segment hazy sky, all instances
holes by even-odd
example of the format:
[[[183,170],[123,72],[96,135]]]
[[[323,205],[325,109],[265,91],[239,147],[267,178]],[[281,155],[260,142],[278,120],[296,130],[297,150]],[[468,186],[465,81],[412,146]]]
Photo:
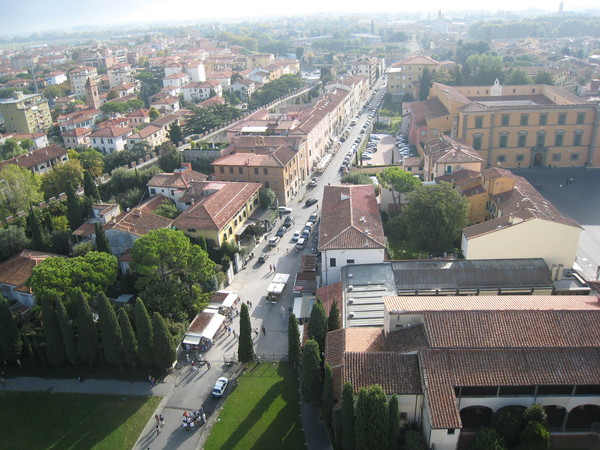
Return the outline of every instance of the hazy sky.
[[[17,34],[40,30],[66,30],[86,25],[104,26],[114,24],[130,24],[143,22],[168,21],[182,21],[204,19],[264,17],[278,15],[299,15],[326,12],[367,13],[412,11],[435,11],[439,9],[468,10],[497,9],[518,11],[528,9],[537,9],[556,12],[560,1],[534,0],[505,0],[493,2],[483,2],[479,0],[457,0],[451,3],[438,0],[427,0],[404,2],[385,0],[354,1],[340,0],[228,0],[224,1],[178,0],[53,0],[0,0],[0,34]],[[572,11],[597,7],[596,0],[567,0],[563,9]]]

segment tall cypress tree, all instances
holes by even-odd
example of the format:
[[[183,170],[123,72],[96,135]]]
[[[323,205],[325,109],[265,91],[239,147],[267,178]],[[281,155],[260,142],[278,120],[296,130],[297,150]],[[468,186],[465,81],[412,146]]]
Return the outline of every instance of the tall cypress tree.
[[[322,410],[325,422],[329,432],[333,441],[333,408],[334,404],[333,389],[333,374],[332,369],[329,364],[325,364],[322,405],[323,404]]]
[[[389,416],[385,394],[380,385],[372,385],[366,388],[362,388],[360,392],[356,408],[356,417],[355,430],[356,448],[368,450],[379,450],[383,448],[387,448],[389,444]]]
[[[298,326],[298,322],[296,317],[292,312],[288,319],[288,358],[289,362],[293,364],[295,369],[298,363],[301,356],[301,349],[300,336]]]
[[[12,314],[10,311],[8,301],[4,297],[0,295],[0,359],[4,361],[5,365],[9,361],[15,360],[20,357],[22,348],[22,341],[20,333]]]
[[[389,415],[389,448],[392,450],[398,448],[398,443],[400,435],[400,419],[398,399],[394,393],[391,398],[388,405]]]
[[[341,328],[340,317],[340,311],[337,305],[337,300],[333,299],[330,309],[328,317],[328,331],[334,331]]]
[[[66,352],[66,356],[70,363],[75,365],[79,361],[75,336],[73,330],[67,311],[63,303],[59,298],[55,302],[56,315],[64,344]]]
[[[29,210],[28,222],[30,227],[32,238],[31,243],[34,250],[42,251],[46,251],[49,246],[49,237],[47,232],[40,222],[32,206]]]
[[[121,369],[123,361],[123,348],[121,330],[113,307],[104,293],[100,293],[97,297],[98,323],[99,321],[100,332],[105,359],[110,363],[118,365]]]
[[[84,195],[95,200],[96,201],[100,201],[101,199],[97,186],[94,179],[89,171],[85,171],[84,174],[83,186],[84,190]]]
[[[238,344],[238,358],[240,362],[245,363],[252,362],[255,358],[254,349],[252,339],[252,334],[250,318],[248,308],[246,304],[242,302],[240,316],[240,334]]]
[[[137,341],[127,313],[124,308],[120,308],[117,314],[122,337],[124,358],[126,363],[132,367],[136,366],[138,359],[138,350]]]
[[[302,359],[302,394],[305,401],[318,407],[321,406],[322,394],[321,363],[321,358],[318,343],[314,340],[310,339],[306,343],[303,350]]]
[[[77,195],[74,187],[73,187],[71,183],[67,184],[66,192],[67,198],[66,203],[67,209],[66,214],[71,230],[77,229],[83,222],[82,202],[78,195]]]
[[[136,335],[138,346],[138,354],[140,361],[143,366],[152,366],[154,362],[152,354],[153,336],[153,329],[151,320],[147,310],[141,298],[137,298],[135,306],[135,313]]]
[[[82,361],[88,363],[90,368],[97,356],[98,350],[98,339],[96,325],[88,302],[81,291],[79,292],[77,300],[77,316],[76,320],[77,326],[77,341],[78,355]]]
[[[152,319],[153,329],[153,352],[154,362],[156,366],[162,369],[169,368],[176,359],[176,348],[174,340],[169,330],[165,321],[159,313],[155,312]]]
[[[344,450],[355,450],[355,419],[353,387],[350,383],[346,382],[343,386],[342,397],[342,409],[341,413],[342,427],[342,446]]]
[[[313,339],[318,343],[321,354],[324,352],[325,340],[328,328],[328,323],[327,316],[322,303],[318,296],[317,299],[312,308],[309,320],[308,331],[308,335],[309,339]]]
[[[41,298],[41,304],[43,325],[47,358],[50,364],[57,366],[65,363],[66,353],[59,325],[57,319],[53,303],[53,300],[46,298]]]
[[[95,235],[96,247],[97,251],[112,254],[110,244],[106,236],[103,228],[101,224],[95,222]]]

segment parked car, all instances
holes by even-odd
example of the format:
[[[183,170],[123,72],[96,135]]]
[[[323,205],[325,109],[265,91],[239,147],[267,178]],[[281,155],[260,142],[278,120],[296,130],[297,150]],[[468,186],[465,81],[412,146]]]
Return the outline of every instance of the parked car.
[[[316,223],[318,219],[318,217],[317,213],[312,213],[309,217],[309,222]]]
[[[299,238],[295,246],[297,248],[295,249],[301,250],[305,248],[306,242],[306,238]]]
[[[297,242],[300,237],[302,231],[296,230],[293,235],[292,237],[292,241],[295,242]]]
[[[270,238],[269,237],[268,244],[271,247],[275,247],[278,243],[280,241],[280,237],[276,236],[274,236]]]
[[[302,238],[307,239],[310,235],[311,229],[306,227],[302,230],[300,238]]]
[[[317,186],[317,181],[313,180],[312,180],[308,183],[308,187],[313,188]]]
[[[305,206],[309,207],[317,203],[318,203],[318,198],[314,197],[310,198],[305,201]]]
[[[288,227],[289,228],[294,224],[294,220],[293,216],[289,215],[285,217],[284,224],[284,225]]]
[[[262,264],[265,263],[269,256],[269,253],[262,253],[258,258],[258,263]]]
[[[283,236],[287,230],[287,227],[285,225],[281,225],[283,226],[280,226],[276,233],[276,236],[280,237],[284,237]]]
[[[372,154],[368,153],[363,153],[362,158],[366,160],[371,159],[372,159]]]
[[[229,382],[228,378],[224,377],[219,377],[214,386],[212,391],[212,395],[215,397],[222,397],[227,387]]]
[[[293,211],[292,208],[281,206],[279,208],[278,206],[278,211],[283,214],[289,214]]]

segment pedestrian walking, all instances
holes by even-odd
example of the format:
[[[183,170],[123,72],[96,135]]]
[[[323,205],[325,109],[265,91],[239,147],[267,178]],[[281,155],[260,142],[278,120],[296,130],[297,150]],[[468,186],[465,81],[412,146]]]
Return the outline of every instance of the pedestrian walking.
[[[154,378],[151,376],[151,374],[148,375],[148,380],[151,385],[153,385],[152,379]]]
[[[5,379],[4,372],[2,372],[2,375],[0,377],[0,382],[4,388],[5,386]]]
[[[259,334],[258,329],[259,328],[255,328],[254,331],[255,335],[258,337]]]
[[[281,307],[281,314],[284,315],[285,315],[285,309],[283,305]]]
[[[160,433],[160,427],[158,424],[155,427],[156,431],[156,435],[157,437]]]
[[[570,185],[571,184],[573,184],[574,180],[573,181],[573,177],[569,178]]]
[[[261,327],[261,328],[263,335],[266,335],[266,329],[264,325]]]
[[[155,416],[155,418],[157,425],[160,425],[160,419],[157,413]]]
[[[273,265],[273,272],[276,272],[276,267],[277,266]]]
[[[83,382],[84,380],[81,374],[80,373],[77,378],[79,382]]]
[[[248,301],[250,307],[251,309],[253,305],[251,301]]]
[[[233,332],[233,336],[235,340],[237,337],[237,333],[234,329]]]
[[[165,418],[161,415],[159,415],[160,424],[161,428],[165,426]]]
[[[272,271],[272,266],[270,263],[269,267],[269,271]]]
[[[228,334],[231,335],[232,331],[231,327],[228,327]]]
[[[196,362],[194,361],[191,362],[191,367],[192,371],[196,371],[197,369]]]
[[[208,360],[207,362],[206,360],[207,370],[210,370],[211,368],[211,364]]]
[[[151,381],[152,386],[156,386],[157,384],[157,382],[155,378],[153,377],[152,376]]]

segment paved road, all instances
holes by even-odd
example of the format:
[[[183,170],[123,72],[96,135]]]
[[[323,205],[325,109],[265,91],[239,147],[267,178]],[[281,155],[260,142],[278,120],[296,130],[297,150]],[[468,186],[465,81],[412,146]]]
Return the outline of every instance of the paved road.
[[[596,169],[570,168],[554,168],[550,171],[544,168],[513,169],[514,173],[523,176],[534,186],[541,185],[541,193],[564,215],[577,221],[584,229],[580,236],[580,240],[577,255],[577,263],[587,279],[596,280],[596,269],[600,264],[600,170]],[[573,177],[573,184],[566,185],[566,179]]]
[[[148,383],[105,380],[87,380],[81,383],[76,380],[50,380],[35,378],[16,378],[7,380],[6,390],[40,390],[58,392],[93,393],[164,396],[156,411],[152,413],[136,444],[135,449],[167,449],[190,450],[201,448],[211,426],[218,418],[218,412],[227,396],[222,399],[213,399],[210,393],[217,377],[228,376],[234,384],[241,368],[239,364],[232,366],[225,364],[226,357],[237,355],[237,339],[226,333],[215,341],[213,346],[204,356],[211,364],[211,370],[202,365],[197,371],[192,371],[190,362],[180,363],[166,379],[155,387],[151,387]],[[294,229],[301,229],[311,213],[318,212],[325,184],[339,184],[340,174],[338,170],[346,154],[350,149],[366,119],[367,113],[361,115],[359,122],[352,130],[348,139],[334,157],[330,165],[318,179],[318,186],[301,194],[292,206],[296,226],[286,233],[276,248],[270,250],[266,245],[269,235],[259,245],[254,254],[259,255],[261,251],[268,251],[271,255],[268,261],[261,265],[254,260],[243,270],[236,275],[232,283],[227,289],[238,293],[243,301],[251,301],[253,305],[250,312],[252,327],[260,330],[264,325],[266,332],[254,337],[256,354],[265,359],[283,359],[287,354],[287,322],[293,301],[292,287],[294,274],[298,271],[302,254],[311,253],[314,242],[311,235],[307,246],[302,252],[297,252],[291,239]],[[323,425],[318,419],[318,415],[304,404],[302,410],[303,425],[309,449],[321,450],[331,448]],[[266,290],[274,275],[269,265],[275,265],[277,272],[291,275],[287,286],[277,304],[267,303]],[[181,424],[183,412],[198,408],[203,404],[207,415],[207,424],[192,432],[183,430]],[[154,414],[163,414],[166,425],[156,435]],[[309,197],[319,197],[319,203],[309,208],[304,207],[304,200]],[[239,316],[233,319],[231,326],[239,336]],[[380,90],[375,100],[383,94]]]

